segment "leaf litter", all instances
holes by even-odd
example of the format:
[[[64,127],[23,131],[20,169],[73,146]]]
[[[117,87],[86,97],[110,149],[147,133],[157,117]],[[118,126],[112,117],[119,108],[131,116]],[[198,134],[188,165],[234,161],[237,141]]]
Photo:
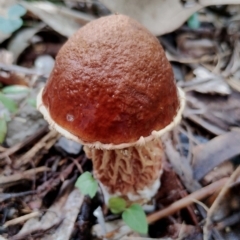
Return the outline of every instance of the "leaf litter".
[[[24,25],[8,34],[0,33],[0,81],[1,85],[0,124],[0,211],[0,234],[2,239],[129,239],[141,240],[148,239],[239,239],[239,178],[240,98],[239,32],[240,26],[239,16],[240,8],[240,0],[226,1],[152,1],[146,5],[143,1],[129,3],[122,1],[114,3],[107,0],[82,2],[56,1],[35,2],[29,1],[8,1],[0,0],[4,12],[11,10],[22,11],[21,15]],[[85,156],[81,145],[75,145],[55,132],[50,130],[34,106],[35,97],[38,91],[46,82],[58,50],[77,29],[93,19],[111,12],[124,13],[137,19],[157,35],[164,48],[176,75],[177,85],[183,88],[186,93],[187,104],[181,124],[163,138],[165,151],[164,170],[161,187],[152,201],[142,208],[147,212],[148,234],[144,235],[134,232],[115,214],[110,213],[104,204],[101,191],[92,199],[84,196],[74,185],[78,176],[83,172],[92,172],[92,164]],[[98,223],[92,212],[100,206],[106,232],[102,229],[103,225]],[[11,8],[20,2],[23,9]],[[220,5],[225,3],[238,5]]]

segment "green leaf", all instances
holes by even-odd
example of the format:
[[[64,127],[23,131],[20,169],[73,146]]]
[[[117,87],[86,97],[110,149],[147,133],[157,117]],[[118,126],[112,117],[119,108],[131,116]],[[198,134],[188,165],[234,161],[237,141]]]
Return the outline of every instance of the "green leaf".
[[[5,96],[4,94],[0,93],[0,102],[11,112],[16,112],[17,110],[17,104],[11,99]]]
[[[11,6],[8,10],[8,14],[9,18],[18,18],[26,14],[26,9],[22,6],[18,4]]]
[[[88,195],[92,198],[95,196],[98,188],[98,184],[96,180],[95,180],[90,172],[84,172],[77,180],[75,184],[75,186],[79,188],[83,194]]]
[[[7,86],[3,88],[2,87],[2,92],[6,94],[10,94],[21,93],[26,93],[30,92],[30,89],[28,87],[20,85],[10,85],[12,86]]]
[[[22,19],[18,18],[14,19],[8,19],[0,16],[0,32],[2,32],[6,34],[8,34],[12,33],[21,27],[23,23]]]
[[[7,133],[7,125],[6,121],[4,117],[3,117],[1,118],[0,119],[0,143],[1,145],[4,141]]]
[[[194,29],[198,29],[200,27],[200,23],[198,18],[198,14],[196,13],[194,13],[188,20],[187,22],[189,27],[189,28]]]
[[[126,208],[126,202],[123,198],[117,197],[113,197],[111,198],[110,198],[108,203],[109,205],[109,207],[112,212],[112,213],[117,214],[123,212]]]
[[[124,211],[122,215],[123,220],[129,227],[135,231],[140,233],[145,234],[148,232],[148,225],[147,221],[146,216],[142,208],[139,204],[132,204],[130,207],[125,210]]]
[[[28,104],[35,108],[37,107],[37,103],[36,98],[28,98],[27,101]]]

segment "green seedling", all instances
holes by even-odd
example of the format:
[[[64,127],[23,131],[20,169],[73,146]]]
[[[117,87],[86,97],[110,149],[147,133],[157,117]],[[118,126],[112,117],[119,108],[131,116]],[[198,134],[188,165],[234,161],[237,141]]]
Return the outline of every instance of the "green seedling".
[[[110,209],[112,213],[117,214],[121,214],[123,221],[133,230],[140,233],[145,234],[148,232],[148,225],[145,213],[142,208],[139,204],[135,203],[129,206],[128,207],[126,202],[123,198],[119,197],[112,197],[111,199],[110,197],[108,204]],[[92,198],[94,197],[97,191],[98,185],[96,180],[95,180],[90,172],[84,172],[77,180],[75,184],[76,187],[80,189],[80,190],[83,194],[88,195]]]
[[[6,16],[0,16],[0,32],[4,32],[2,33],[8,34],[12,33],[18,29],[23,25],[23,20],[20,18],[26,13],[26,9],[20,5],[18,4],[11,6],[8,10]]]
[[[5,117],[0,117],[0,143],[1,145],[4,141],[7,133],[7,123]]]
[[[90,172],[84,172],[84,173],[80,175],[80,176],[77,180],[75,184],[76,187],[80,189],[80,191],[85,195],[89,195],[92,199],[95,196],[98,188],[98,184],[96,180],[95,180]]]
[[[145,234],[148,232],[148,225],[145,213],[140,205],[136,203],[133,204],[128,207],[126,201],[122,198],[118,197],[114,197],[109,199],[109,206],[110,210],[114,213],[121,213],[123,221],[133,230],[140,233]]]
[[[7,94],[12,94],[27,93],[31,92],[29,88],[25,86],[15,85],[10,85],[12,86],[8,86],[1,88],[0,93],[0,102],[5,109],[11,113],[16,113],[18,109],[18,107],[15,101],[8,97]],[[7,121],[10,121],[11,119],[12,118],[8,119],[7,116],[2,113],[0,115],[0,143],[1,145],[4,141],[7,131]]]

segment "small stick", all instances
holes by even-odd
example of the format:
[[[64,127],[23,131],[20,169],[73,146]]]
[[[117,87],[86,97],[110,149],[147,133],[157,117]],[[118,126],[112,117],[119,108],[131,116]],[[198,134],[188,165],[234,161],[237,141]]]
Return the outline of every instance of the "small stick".
[[[42,167],[35,168],[28,170],[27,170],[23,172],[19,172],[12,175],[6,176],[0,176],[0,187],[2,188],[9,186],[11,186],[20,181],[25,180],[30,180],[34,178],[37,173],[45,172],[46,171],[50,171],[51,169],[45,166],[40,166]]]
[[[170,205],[166,208],[158,211],[148,216],[147,219],[148,223],[152,223],[158,220],[173,214],[178,211],[186,207],[194,202],[194,200],[200,200],[205,198],[217,191],[222,187],[223,187],[229,178],[224,178],[217,181],[192,193],[185,197],[177,201]]]
[[[6,228],[9,226],[18,224],[26,221],[26,220],[40,216],[42,214],[38,211],[34,211],[36,212],[33,212],[29,214],[24,215],[20,217],[10,220],[4,223],[3,227]]]
[[[23,141],[5,150],[4,152],[0,153],[0,159],[4,159],[6,157],[11,155],[19,150],[23,147],[28,145],[29,144],[34,140],[37,138],[38,138],[44,134],[44,133],[48,132],[49,127],[46,125],[44,126],[38,131],[34,134],[28,137]]]
[[[31,69],[16,65],[10,64],[12,65],[1,63],[0,64],[0,71],[1,69],[5,71],[21,73],[29,75],[33,75],[42,76],[46,78],[48,78],[49,77],[47,73],[47,75],[41,72],[34,69]]]

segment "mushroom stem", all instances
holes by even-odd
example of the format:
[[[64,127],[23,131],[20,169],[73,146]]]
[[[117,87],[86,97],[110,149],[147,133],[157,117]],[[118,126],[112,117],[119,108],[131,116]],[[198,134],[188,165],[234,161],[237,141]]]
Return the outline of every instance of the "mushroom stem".
[[[159,139],[155,139],[142,146],[137,146],[121,149],[107,150],[92,148],[85,146],[84,149],[88,158],[92,159],[93,162],[94,174],[103,188],[105,197],[105,202],[107,203],[110,196],[120,196],[131,202],[136,202],[143,203],[151,199],[156,193],[160,185],[160,178],[162,171],[162,159],[164,155],[161,140]]]

